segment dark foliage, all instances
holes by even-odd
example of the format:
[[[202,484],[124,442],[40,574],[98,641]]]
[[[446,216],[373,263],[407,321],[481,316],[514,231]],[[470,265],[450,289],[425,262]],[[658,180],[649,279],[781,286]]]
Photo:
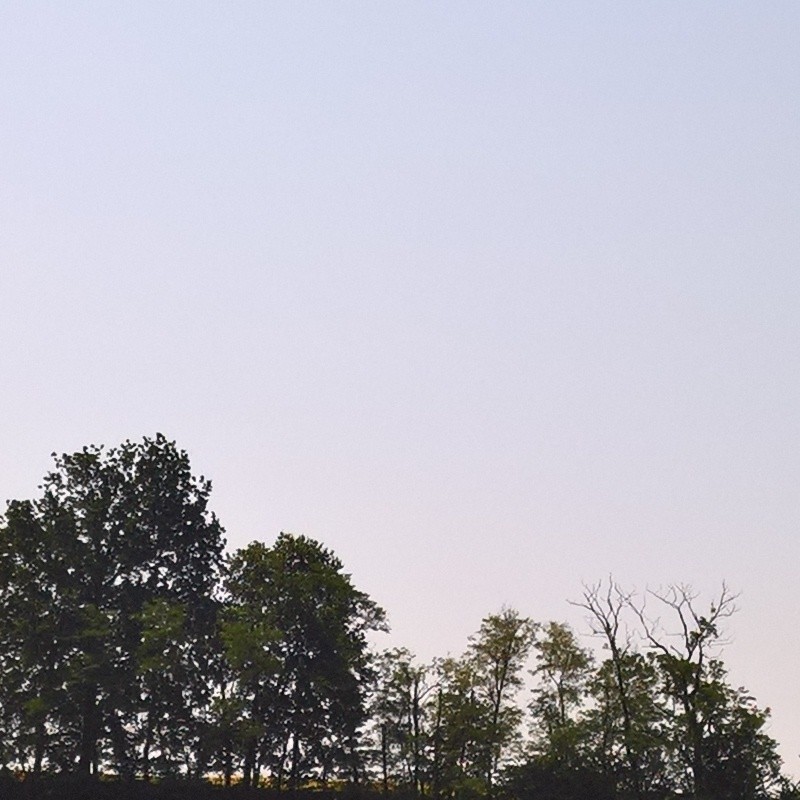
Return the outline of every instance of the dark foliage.
[[[283,791],[267,788],[254,788],[241,785],[226,788],[206,781],[190,780],[163,780],[158,782],[105,780],[98,781],[90,777],[79,775],[54,776],[46,775],[36,779],[18,780],[11,776],[0,774],[0,799],[5,800],[223,800],[340,800],[378,800],[380,794],[361,787],[349,785],[338,791],[330,789],[299,789],[295,792]]]
[[[551,764],[542,764],[534,762],[511,770],[500,791],[500,800],[617,800],[614,781],[604,774],[585,768],[574,768],[567,770]]]
[[[160,435],[109,449],[93,446],[56,458],[36,500],[11,500],[0,522],[0,800],[213,798],[320,800],[339,798],[426,800],[799,800],[798,787],[781,776],[777,744],[767,733],[769,716],[743,688],[732,688],[719,652],[725,641],[722,625],[735,611],[735,597],[725,585],[706,611],[691,588],[679,584],[637,595],[612,582],[587,587],[581,603],[606,651],[601,663],[565,622],[537,623],[510,608],[486,617],[463,655],[420,664],[403,648],[375,657],[368,635],[386,628],[383,610],[354,584],[335,554],[310,537],[282,533],[272,546],[257,541],[224,558],[223,528],[208,506],[211,483],[192,474],[187,453]],[[533,692],[523,696],[524,678],[535,656]],[[646,598],[660,611],[650,618]]]

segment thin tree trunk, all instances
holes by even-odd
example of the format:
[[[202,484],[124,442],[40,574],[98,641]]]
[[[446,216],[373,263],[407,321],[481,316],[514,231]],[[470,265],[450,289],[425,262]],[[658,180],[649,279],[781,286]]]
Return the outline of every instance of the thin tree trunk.
[[[292,759],[289,786],[290,790],[293,796],[295,795],[298,787],[299,777],[300,744],[298,735],[294,730],[292,738]]]
[[[94,698],[87,698],[83,704],[81,736],[79,755],[78,771],[86,775],[96,774],[97,768],[95,721],[96,711],[96,706]]]
[[[233,770],[232,765],[232,754],[229,746],[226,746],[224,757],[224,785],[226,788],[230,788],[232,781],[232,774]]]
[[[288,752],[288,739],[284,737],[281,744],[281,752],[277,770],[276,781],[276,788],[278,792],[282,791],[285,768],[285,764]]]
[[[628,700],[627,686],[622,671],[622,656],[618,647],[616,638],[609,627],[605,632],[611,651],[614,670],[623,718],[623,741],[627,759],[631,769],[634,786],[634,794],[637,800],[641,800],[643,796],[643,789],[640,766],[638,756],[632,747],[633,729],[632,716]]]
[[[41,774],[45,745],[45,734],[46,732],[44,719],[36,723],[35,732],[35,745],[34,758],[33,775],[38,778]]]
[[[246,744],[245,756],[243,766],[243,782],[245,787],[250,787],[255,785],[254,781],[255,749],[255,745],[251,743]]]
[[[143,777],[145,782],[149,782],[151,777],[150,772],[150,753],[152,745],[153,733],[152,728],[151,713],[147,711],[147,716],[145,738],[143,746],[142,759],[143,762],[142,767]]]
[[[386,725],[384,722],[381,726],[381,752],[382,774],[382,789],[384,795],[388,795],[388,755],[387,736]]]
[[[432,782],[432,796],[434,800],[439,800],[441,789],[441,740],[442,698],[440,689],[437,697],[436,716],[434,730],[434,748],[433,759]]]
[[[419,687],[419,675],[415,674],[413,683],[412,706],[412,730],[413,740],[412,744],[413,760],[413,779],[414,793],[418,796],[424,793],[420,778],[420,708]]]

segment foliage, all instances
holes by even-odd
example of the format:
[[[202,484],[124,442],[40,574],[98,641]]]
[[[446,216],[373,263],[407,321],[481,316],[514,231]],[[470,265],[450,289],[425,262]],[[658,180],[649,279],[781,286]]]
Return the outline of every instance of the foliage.
[[[614,800],[618,797],[613,781],[602,772],[586,767],[577,767],[567,768],[553,761],[534,759],[526,764],[514,768],[508,771],[502,784],[500,797],[504,800]]]
[[[531,709],[533,720],[534,745],[537,752],[548,760],[561,766],[577,767],[582,761],[582,729],[577,715],[587,694],[593,663],[592,656],[588,650],[580,646],[572,629],[564,623],[549,622],[535,642],[536,664],[533,674],[539,678],[539,684],[534,688]]]
[[[223,547],[222,528],[207,508],[210,482],[192,477],[187,454],[159,435],[139,443],[126,442],[116,448],[88,447],[75,454],[56,457],[54,470],[45,477],[39,500],[10,502],[2,532],[4,577],[2,639],[9,644],[0,658],[5,679],[1,690],[16,715],[18,765],[39,772],[45,762],[52,768],[97,774],[101,763],[110,761],[120,774],[149,773],[151,755],[173,770],[178,740],[190,735],[193,707],[202,702],[207,690],[203,673],[215,612],[213,597]]]
[[[484,722],[485,731],[483,775],[489,792],[497,777],[509,749],[518,742],[522,711],[515,701],[516,694],[523,684],[522,675],[535,635],[536,626],[530,619],[522,617],[516,610],[505,608],[498,614],[490,615],[483,620],[479,632],[471,639],[470,652],[475,665],[477,680],[477,693],[488,710],[488,719]]]
[[[374,759],[378,765],[382,790],[387,793],[390,787],[408,791],[416,795],[425,794],[430,781],[431,736],[429,727],[431,718],[429,698],[436,687],[431,681],[431,667],[417,665],[412,654],[404,648],[384,651],[376,661],[377,679],[370,706],[373,723],[372,739],[374,750]]]
[[[237,689],[248,714],[244,744],[255,769],[246,766],[246,773],[258,772],[255,750],[261,755],[281,786],[285,773],[290,787],[297,787],[304,778],[315,776],[324,781],[342,768],[356,781],[362,767],[358,744],[359,730],[366,720],[366,694],[375,675],[366,643],[368,631],[385,629],[384,613],[367,595],[355,589],[335,555],[313,539],[282,533],[271,548],[256,541],[234,555],[229,565],[226,581],[228,600],[223,630],[227,658]]]
[[[272,792],[339,788],[435,800],[480,798],[665,800],[680,797],[698,800],[794,800],[798,787],[781,775],[776,742],[766,733],[769,716],[743,688],[731,687],[721,655],[736,598],[725,586],[705,609],[692,588],[679,584],[637,595],[610,580],[586,587],[579,605],[602,648],[596,655],[565,622],[536,623],[509,607],[485,617],[463,654],[422,665],[403,647],[373,656],[367,637],[386,628],[384,611],[354,584],[333,552],[311,538],[282,533],[272,545],[255,542],[223,558],[223,530],[208,508],[211,482],[193,476],[186,453],[160,435],[108,449],[94,446],[57,458],[34,500],[11,500],[0,523],[0,790],[7,796],[49,796],[73,781],[72,789],[99,798],[110,784],[96,780],[116,776],[115,796],[177,796],[189,786],[201,794],[220,790],[185,781],[213,774],[244,798],[267,778]],[[527,668],[535,683],[522,695]]]

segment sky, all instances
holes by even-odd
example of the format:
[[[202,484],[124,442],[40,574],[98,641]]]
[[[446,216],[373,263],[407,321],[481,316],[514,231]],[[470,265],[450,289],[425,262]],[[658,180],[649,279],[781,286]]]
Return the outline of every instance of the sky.
[[[212,503],[232,549],[288,531],[319,539],[342,559],[354,582],[387,610],[392,630],[380,646],[407,646],[424,659],[461,652],[482,618],[508,604],[539,621],[563,620],[586,633],[582,612],[566,602],[608,575],[639,590],[680,582],[695,586],[703,603],[725,582],[740,595],[724,657],[734,685],[745,685],[773,714],[770,728],[792,773],[800,777],[800,588],[800,225],[800,6],[795,2],[328,2],[40,2],[0,4],[0,500],[34,496],[56,453],[163,433],[189,452],[194,471],[213,479]]]

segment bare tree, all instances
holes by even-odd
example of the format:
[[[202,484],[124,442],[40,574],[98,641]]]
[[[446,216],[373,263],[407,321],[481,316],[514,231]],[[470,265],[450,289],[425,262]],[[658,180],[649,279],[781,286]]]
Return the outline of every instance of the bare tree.
[[[724,583],[705,614],[697,609],[698,594],[687,584],[675,584],[657,591],[649,590],[643,600],[637,604],[632,598],[628,603],[640,622],[642,634],[660,664],[664,678],[666,695],[675,703],[682,729],[684,761],[696,797],[703,798],[709,796],[708,766],[704,746],[708,721],[704,703],[709,677],[713,677],[717,662],[713,656],[728,642],[720,625],[735,613],[737,596]],[[674,629],[670,631],[662,626],[660,617],[652,617],[647,613],[646,602],[648,597],[657,601],[661,608],[669,613],[674,623]]]
[[[592,585],[585,585],[581,601],[571,601],[572,605],[584,609],[589,613],[588,622],[593,635],[603,638],[610,653],[610,663],[622,718],[622,743],[631,776],[632,787],[636,798],[642,798],[644,789],[639,752],[635,742],[635,723],[630,694],[631,690],[629,671],[626,667],[626,661],[631,650],[631,636],[623,627],[622,618],[623,612],[631,606],[633,594],[621,588],[610,575],[606,585],[602,581]]]

